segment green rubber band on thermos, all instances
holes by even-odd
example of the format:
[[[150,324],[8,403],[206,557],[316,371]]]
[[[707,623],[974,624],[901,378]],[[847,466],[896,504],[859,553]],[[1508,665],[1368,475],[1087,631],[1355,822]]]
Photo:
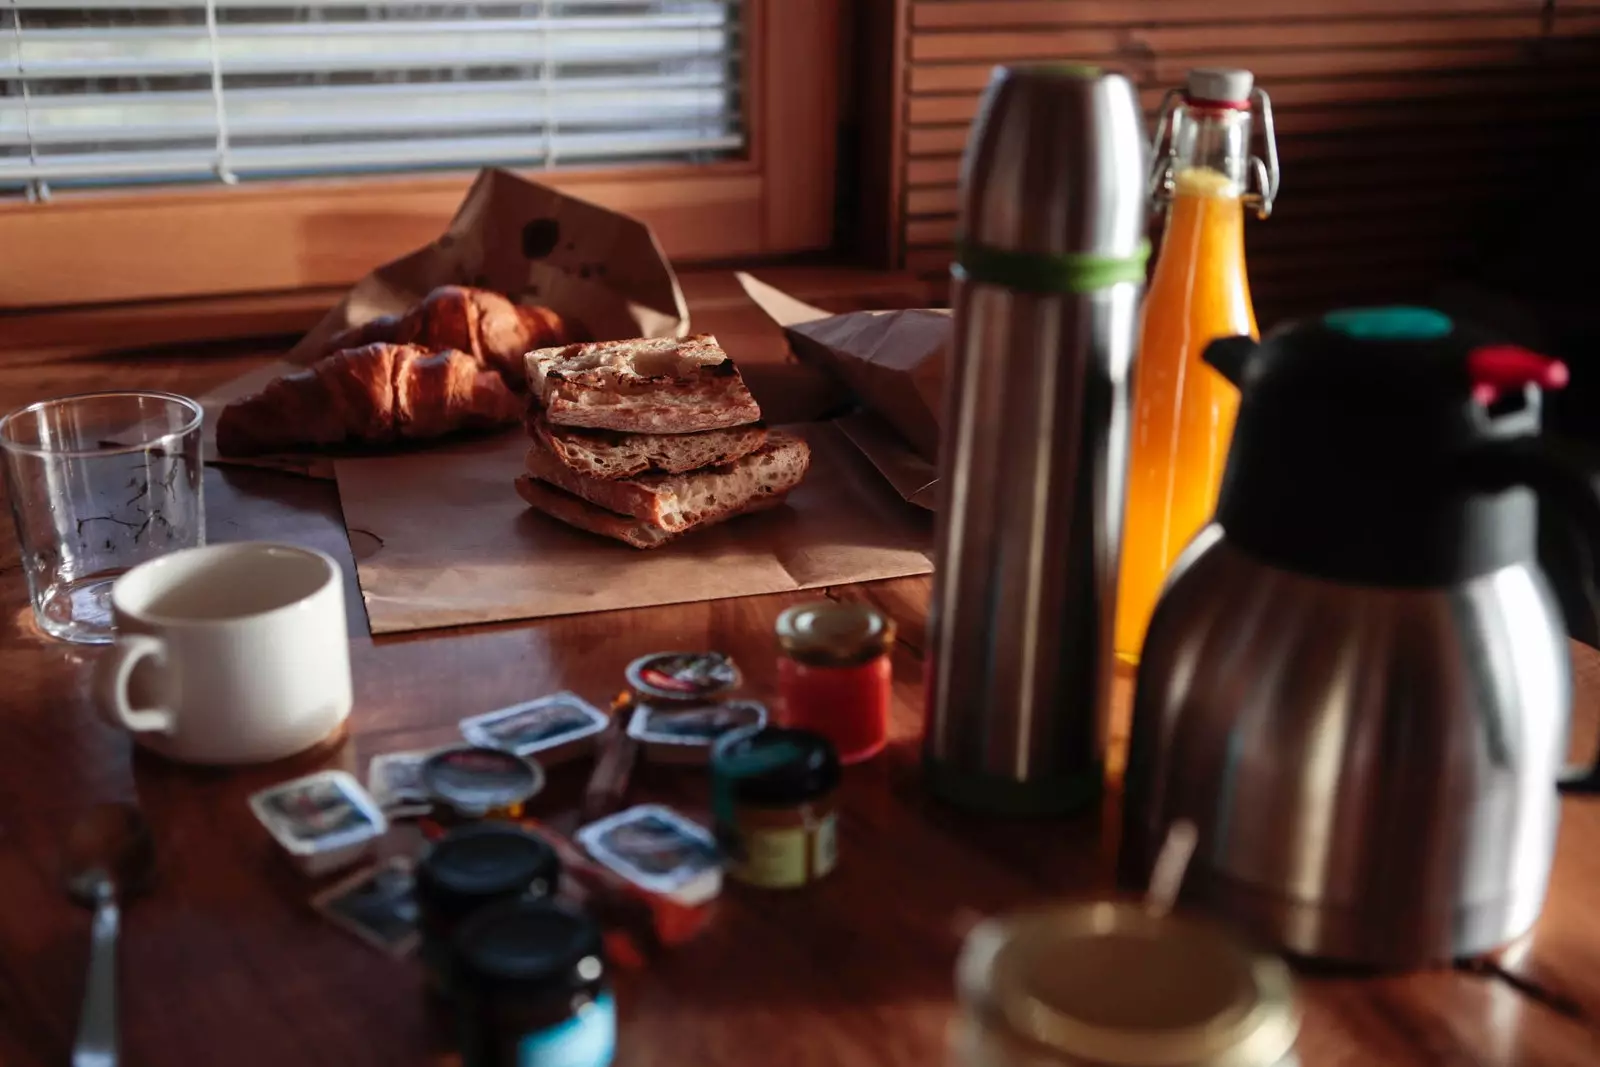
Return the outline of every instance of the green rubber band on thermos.
[[[1085,293],[1126,282],[1143,282],[1150,249],[1149,241],[1142,241],[1130,256],[1115,256],[1092,254],[1050,254],[1012,251],[962,240],[957,246],[957,258],[951,270],[956,277],[971,282],[1036,293]]]

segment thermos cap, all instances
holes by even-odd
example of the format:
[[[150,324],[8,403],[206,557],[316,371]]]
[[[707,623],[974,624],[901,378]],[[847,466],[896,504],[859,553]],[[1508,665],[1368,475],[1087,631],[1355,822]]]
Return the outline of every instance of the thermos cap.
[[[1046,64],[997,68],[987,88],[963,158],[961,219],[957,271],[972,281],[1033,292],[1085,292],[1124,282],[1142,282],[1149,244],[1145,241],[1146,199],[1143,190],[1147,146],[1136,91],[1125,77],[1085,66]]]
[[[1044,1047],[1074,1063],[1128,1067],[1258,1067],[1281,1063],[1292,1050],[1299,1026],[1289,970],[1280,959],[1256,953],[1223,928],[1204,919],[1173,913],[1159,914],[1136,902],[1095,901],[986,921],[970,933],[958,964],[957,979],[964,1004],[988,1026],[1026,1043]]]

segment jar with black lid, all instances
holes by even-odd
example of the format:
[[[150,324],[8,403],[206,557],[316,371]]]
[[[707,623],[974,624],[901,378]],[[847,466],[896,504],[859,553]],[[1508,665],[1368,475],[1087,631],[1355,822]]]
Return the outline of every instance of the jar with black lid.
[[[491,905],[463,922],[452,945],[451,970],[463,1067],[610,1067],[616,1043],[616,1012],[603,955],[601,929],[594,920],[571,906],[548,900],[520,900]]]
[[[797,888],[823,878],[837,863],[837,791],[841,777],[840,761],[830,740],[811,731],[770,726],[727,734],[715,745],[712,756],[713,797],[717,835],[730,856],[729,875],[744,883],[765,888]]]
[[[492,903],[523,898],[538,899],[556,893],[562,865],[553,848],[540,837],[514,826],[503,824],[468,825],[449,832],[426,852],[416,867],[415,892],[420,911],[421,956],[432,990],[442,993],[449,992],[450,943],[463,920]]]

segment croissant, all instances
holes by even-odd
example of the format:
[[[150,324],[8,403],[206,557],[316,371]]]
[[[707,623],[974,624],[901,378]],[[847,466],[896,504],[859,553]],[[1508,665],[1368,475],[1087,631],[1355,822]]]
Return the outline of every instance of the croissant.
[[[513,393],[498,374],[486,370],[468,354],[455,350],[433,353],[419,346],[377,343],[329,355],[306,369],[271,382],[260,393],[228,404],[217,423],[218,450],[225,455],[242,455],[351,443],[376,443],[437,437],[456,430],[495,427],[519,421],[526,403]]]
[[[514,389],[523,389],[527,380],[523,356],[531,349],[558,346],[587,338],[582,326],[545,307],[518,305],[499,293],[481,289],[445,285],[433,290],[425,299],[400,316],[381,317],[337,334],[329,342],[326,351],[333,352],[377,342],[418,345],[434,350],[454,349],[467,353],[481,365],[497,371]]]

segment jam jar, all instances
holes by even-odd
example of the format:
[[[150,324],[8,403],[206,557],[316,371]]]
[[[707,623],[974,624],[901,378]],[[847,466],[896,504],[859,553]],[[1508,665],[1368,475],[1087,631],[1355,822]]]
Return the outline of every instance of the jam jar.
[[[792,606],[780,615],[775,626],[780,655],[779,671],[780,710],[786,725],[813,730],[829,738],[836,748],[840,762],[847,765],[864,761],[880,753],[888,741],[893,675],[890,653],[897,633],[892,619],[866,603],[823,601]]]
[[[797,888],[826,876],[837,865],[837,790],[841,775],[838,758],[829,739],[808,731],[774,727],[731,733],[720,740],[712,752],[713,797],[717,835],[730,857],[729,874],[738,881],[764,888]]]

